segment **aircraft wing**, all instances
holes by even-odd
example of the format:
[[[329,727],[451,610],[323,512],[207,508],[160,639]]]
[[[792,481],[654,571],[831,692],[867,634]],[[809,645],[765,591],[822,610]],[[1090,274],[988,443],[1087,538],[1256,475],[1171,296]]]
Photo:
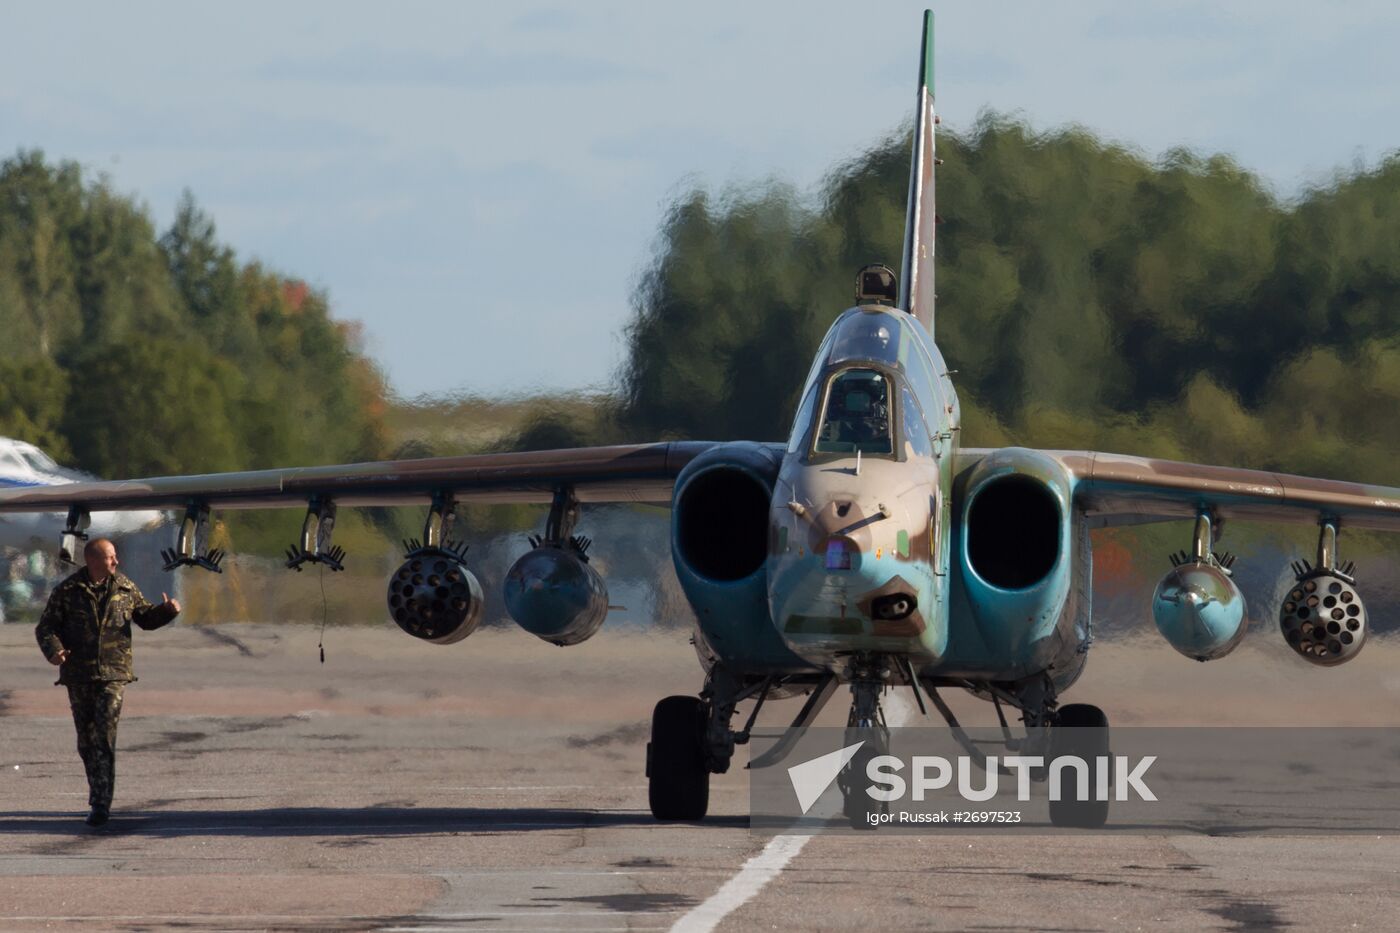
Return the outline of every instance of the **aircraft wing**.
[[[1194,518],[1201,510],[1209,510],[1219,519],[1316,525],[1323,518],[1331,518],[1345,528],[1400,531],[1400,489],[1256,470],[1196,464],[1118,454],[1086,451],[1041,451],[1059,462],[1072,478],[1075,506],[1087,515],[1091,527],[1106,527]],[[958,469],[994,452],[989,450],[961,450]]]
[[[666,443],[448,457],[113,481],[83,482],[58,485],[0,489],[0,513],[66,511],[74,506],[91,512],[184,507],[195,501],[212,509],[303,507],[312,496],[328,498],[343,506],[430,504],[436,495],[448,493],[458,502],[515,503],[550,503],[557,488],[572,487],[578,502],[669,503],[675,477],[687,463],[712,446],[714,442],[670,442]]]

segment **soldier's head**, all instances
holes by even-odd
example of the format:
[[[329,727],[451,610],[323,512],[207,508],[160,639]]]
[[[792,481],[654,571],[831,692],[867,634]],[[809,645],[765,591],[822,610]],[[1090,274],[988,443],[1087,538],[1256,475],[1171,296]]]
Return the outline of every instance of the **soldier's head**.
[[[95,538],[87,542],[84,548],[85,563],[91,579],[95,582],[102,582],[115,571],[118,565],[118,560],[115,547],[111,540],[104,538]]]

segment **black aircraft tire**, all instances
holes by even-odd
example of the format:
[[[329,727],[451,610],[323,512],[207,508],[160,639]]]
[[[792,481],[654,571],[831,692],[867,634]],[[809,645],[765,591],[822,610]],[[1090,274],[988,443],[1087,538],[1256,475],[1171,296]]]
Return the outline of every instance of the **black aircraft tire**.
[[[888,740],[883,732],[869,723],[857,729],[848,728],[845,740],[846,744],[864,738],[866,742],[855,754],[837,779],[838,787],[842,794],[843,814],[852,830],[871,831],[878,828],[878,817],[889,812],[889,803],[872,799],[865,790],[868,785],[868,765],[874,758],[888,753]]]
[[[866,775],[869,762],[884,751],[862,748],[852,759],[840,785],[843,796],[843,813],[851,828],[862,831],[872,831],[878,828],[878,816],[889,812],[889,803],[872,799],[866,791],[867,781]]]
[[[1050,759],[1065,755],[1073,755],[1084,759],[1090,766],[1090,791],[1095,787],[1095,758],[1110,755],[1108,721],[1101,708],[1086,704],[1071,704],[1060,708],[1051,734]],[[1049,817],[1053,826],[1087,829],[1101,828],[1107,823],[1110,801],[1050,800],[1049,805]],[[1093,731],[1067,733],[1062,728]]]
[[[703,742],[706,715],[703,701],[693,696],[672,696],[659,701],[653,713],[651,740],[647,748],[647,771],[650,809],[656,819],[669,821],[687,821],[703,819],[707,812],[710,774],[705,761]]]

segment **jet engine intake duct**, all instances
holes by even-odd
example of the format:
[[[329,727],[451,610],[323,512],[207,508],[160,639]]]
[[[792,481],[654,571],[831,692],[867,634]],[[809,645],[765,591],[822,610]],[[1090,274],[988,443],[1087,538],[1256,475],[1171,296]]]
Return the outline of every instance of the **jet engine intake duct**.
[[[968,560],[974,571],[989,584],[1004,590],[1023,590],[1040,582],[1053,570],[1060,556],[1062,524],[1058,502],[1053,490],[1037,477],[1011,473],[989,480],[977,490],[968,512],[967,523]]]
[[[693,459],[677,477],[672,506],[672,557],[679,582],[697,618],[696,647],[707,667],[720,662],[732,673],[766,675],[776,670],[804,670],[810,667],[787,647],[773,622],[769,606],[767,560],[771,535],[769,519],[784,452],[779,447],[749,442],[720,443]]]
[[[987,652],[1028,657],[1027,669],[1041,670],[1061,648],[1058,622],[1067,608],[1073,610],[1072,587],[1075,577],[1076,531],[1072,519],[1072,477],[1061,463],[1040,451],[1007,446],[990,452],[955,479],[953,492],[958,518],[954,564],[958,582]],[[1088,566],[1079,569],[1087,582]]]
[[[735,443],[713,450],[692,462],[678,479],[674,501],[676,558],[699,578],[725,583],[746,579],[765,567],[768,539],[768,514],[777,464],[754,454],[767,453],[757,445]]]

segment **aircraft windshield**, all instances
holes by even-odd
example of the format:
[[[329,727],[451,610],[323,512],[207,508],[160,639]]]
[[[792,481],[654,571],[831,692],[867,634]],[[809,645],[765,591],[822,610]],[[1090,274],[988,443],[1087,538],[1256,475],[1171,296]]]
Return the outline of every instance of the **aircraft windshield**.
[[[858,451],[864,454],[890,456],[894,451],[890,415],[890,385],[888,377],[874,370],[852,369],[838,374],[830,383],[823,419],[818,431],[814,447],[815,453],[854,453]]]
[[[893,366],[899,361],[902,330],[899,320],[888,312],[861,312],[848,315],[835,329],[831,349],[827,359],[828,364],[854,360],[870,360]]]
[[[30,468],[38,472],[53,472],[59,469],[57,463],[36,449],[32,450],[25,450],[21,449],[18,454]]]

